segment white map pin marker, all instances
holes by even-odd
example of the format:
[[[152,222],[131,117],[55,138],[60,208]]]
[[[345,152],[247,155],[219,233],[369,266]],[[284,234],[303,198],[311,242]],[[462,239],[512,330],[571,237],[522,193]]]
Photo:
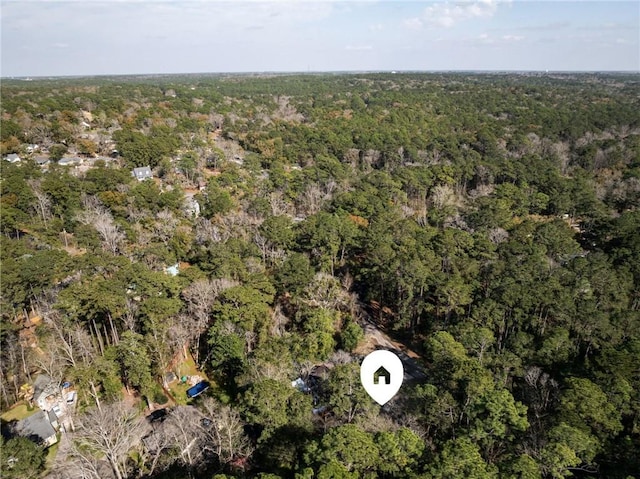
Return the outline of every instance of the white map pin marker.
[[[398,356],[390,351],[384,350],[376,350],[365,357],[361,365],[360,375],[362,384],[367,393],[379,404],[383,405],[396,395],[402,384],[404,377],[404,372],[402,363]]]

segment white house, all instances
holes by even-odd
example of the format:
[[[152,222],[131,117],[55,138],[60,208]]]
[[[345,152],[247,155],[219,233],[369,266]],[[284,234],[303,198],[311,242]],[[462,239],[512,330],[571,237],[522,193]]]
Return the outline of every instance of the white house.
[[[146,179],[150,179],[153,178],[152,171],[151,173],[151,169],[148,165],[144,167],[140,167],[134,168],[132,174],[138,181],[142,181]]]
[[[21,161],[21,159],[18,154],[13,153],[8,155],[3,159],[11,163],[17,163]]]

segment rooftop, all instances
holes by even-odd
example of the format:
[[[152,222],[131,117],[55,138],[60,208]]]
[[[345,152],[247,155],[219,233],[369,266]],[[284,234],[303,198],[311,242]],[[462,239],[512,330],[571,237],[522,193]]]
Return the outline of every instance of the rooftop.
[[[43,412],[39,412],[20,421],[16,425],[16,431],[20,436],[28,438],[35,442],[48,444],[56,434],[54,429],[49,420],[47,413]]]

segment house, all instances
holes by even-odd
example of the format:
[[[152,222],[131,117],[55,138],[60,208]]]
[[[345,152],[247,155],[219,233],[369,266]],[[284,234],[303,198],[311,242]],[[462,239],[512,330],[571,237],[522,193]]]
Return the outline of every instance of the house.
[[[56,432],[49,419],[48,413],[40,410],[39,412],[17,422],[15,426],[15,431],[18,435],[29,439],[46,448],[58,442]]]
[[[151,173],[151,169],[148,165],[144,167],[138,167],[133,169],[132,174],[138,181],[144,181],[144,180],[153,178],[152,171]]]
[[[69,166],[78,165],[82,163],[82,159],[77,157],[62,157],[58,162],[59,165],[64,166]]]
[[[21,161],[21,159],[18,154],[13,153],[8,155],[3,159],[11,163],[17,163]]]
[[[389,385],[391,382],[391,376],[389,372],[385,368],[381,366],[374,372],[373,383],[374,384],[384,384]],[[380,381],[384,378],[384,382]]]
[[[49,376],[42,374],[37,376],[33,387],[34,391],[31,402],[44,411],[50,411],[57,402],[57,397],[60,391],[57,385]]]
[[[35,162],[38,166],[42,166],[41,167],[49,164],[49,158],[44,156],[38,156],[35,158]]]
[[[32,153],[38,150],[39,150],[39,145],[35,144],[28,144],[26,147],[27,154],[28,153]]]

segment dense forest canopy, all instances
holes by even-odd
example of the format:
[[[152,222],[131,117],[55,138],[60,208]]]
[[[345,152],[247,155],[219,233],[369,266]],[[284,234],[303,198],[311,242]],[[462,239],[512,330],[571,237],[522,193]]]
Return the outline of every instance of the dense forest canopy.
[[[2,81],[1,153],[3,158],[0,182],[1,352],[0,398],[4,412],[32,399],[24,387],[44,373],[60,388],[71,382],[77,393],[70,453],[47,464],[49,477],[244,477],[347,478],[366,477],[483,478],[640,477],[640,77],[635,74],[379,74],[110,77]],[[410,358],[414,376],[388,405],[379,408],[365,393],[358,378],[361,357],[377,347],[402,349]],[[3,451],[2,466],[10,474],[42,471],[45,460],[15,463],[31,446],[19,438],[7,439],[13,463]],[[188,398],[180,381],[187,364],[212,386],[198,398]],[[160,422],[141,418],[162,406],[169,412]],[[105,441],[94,432],[111,428],[120,442]],[[139,182],[132,169],[150,167],[149,178]]]

